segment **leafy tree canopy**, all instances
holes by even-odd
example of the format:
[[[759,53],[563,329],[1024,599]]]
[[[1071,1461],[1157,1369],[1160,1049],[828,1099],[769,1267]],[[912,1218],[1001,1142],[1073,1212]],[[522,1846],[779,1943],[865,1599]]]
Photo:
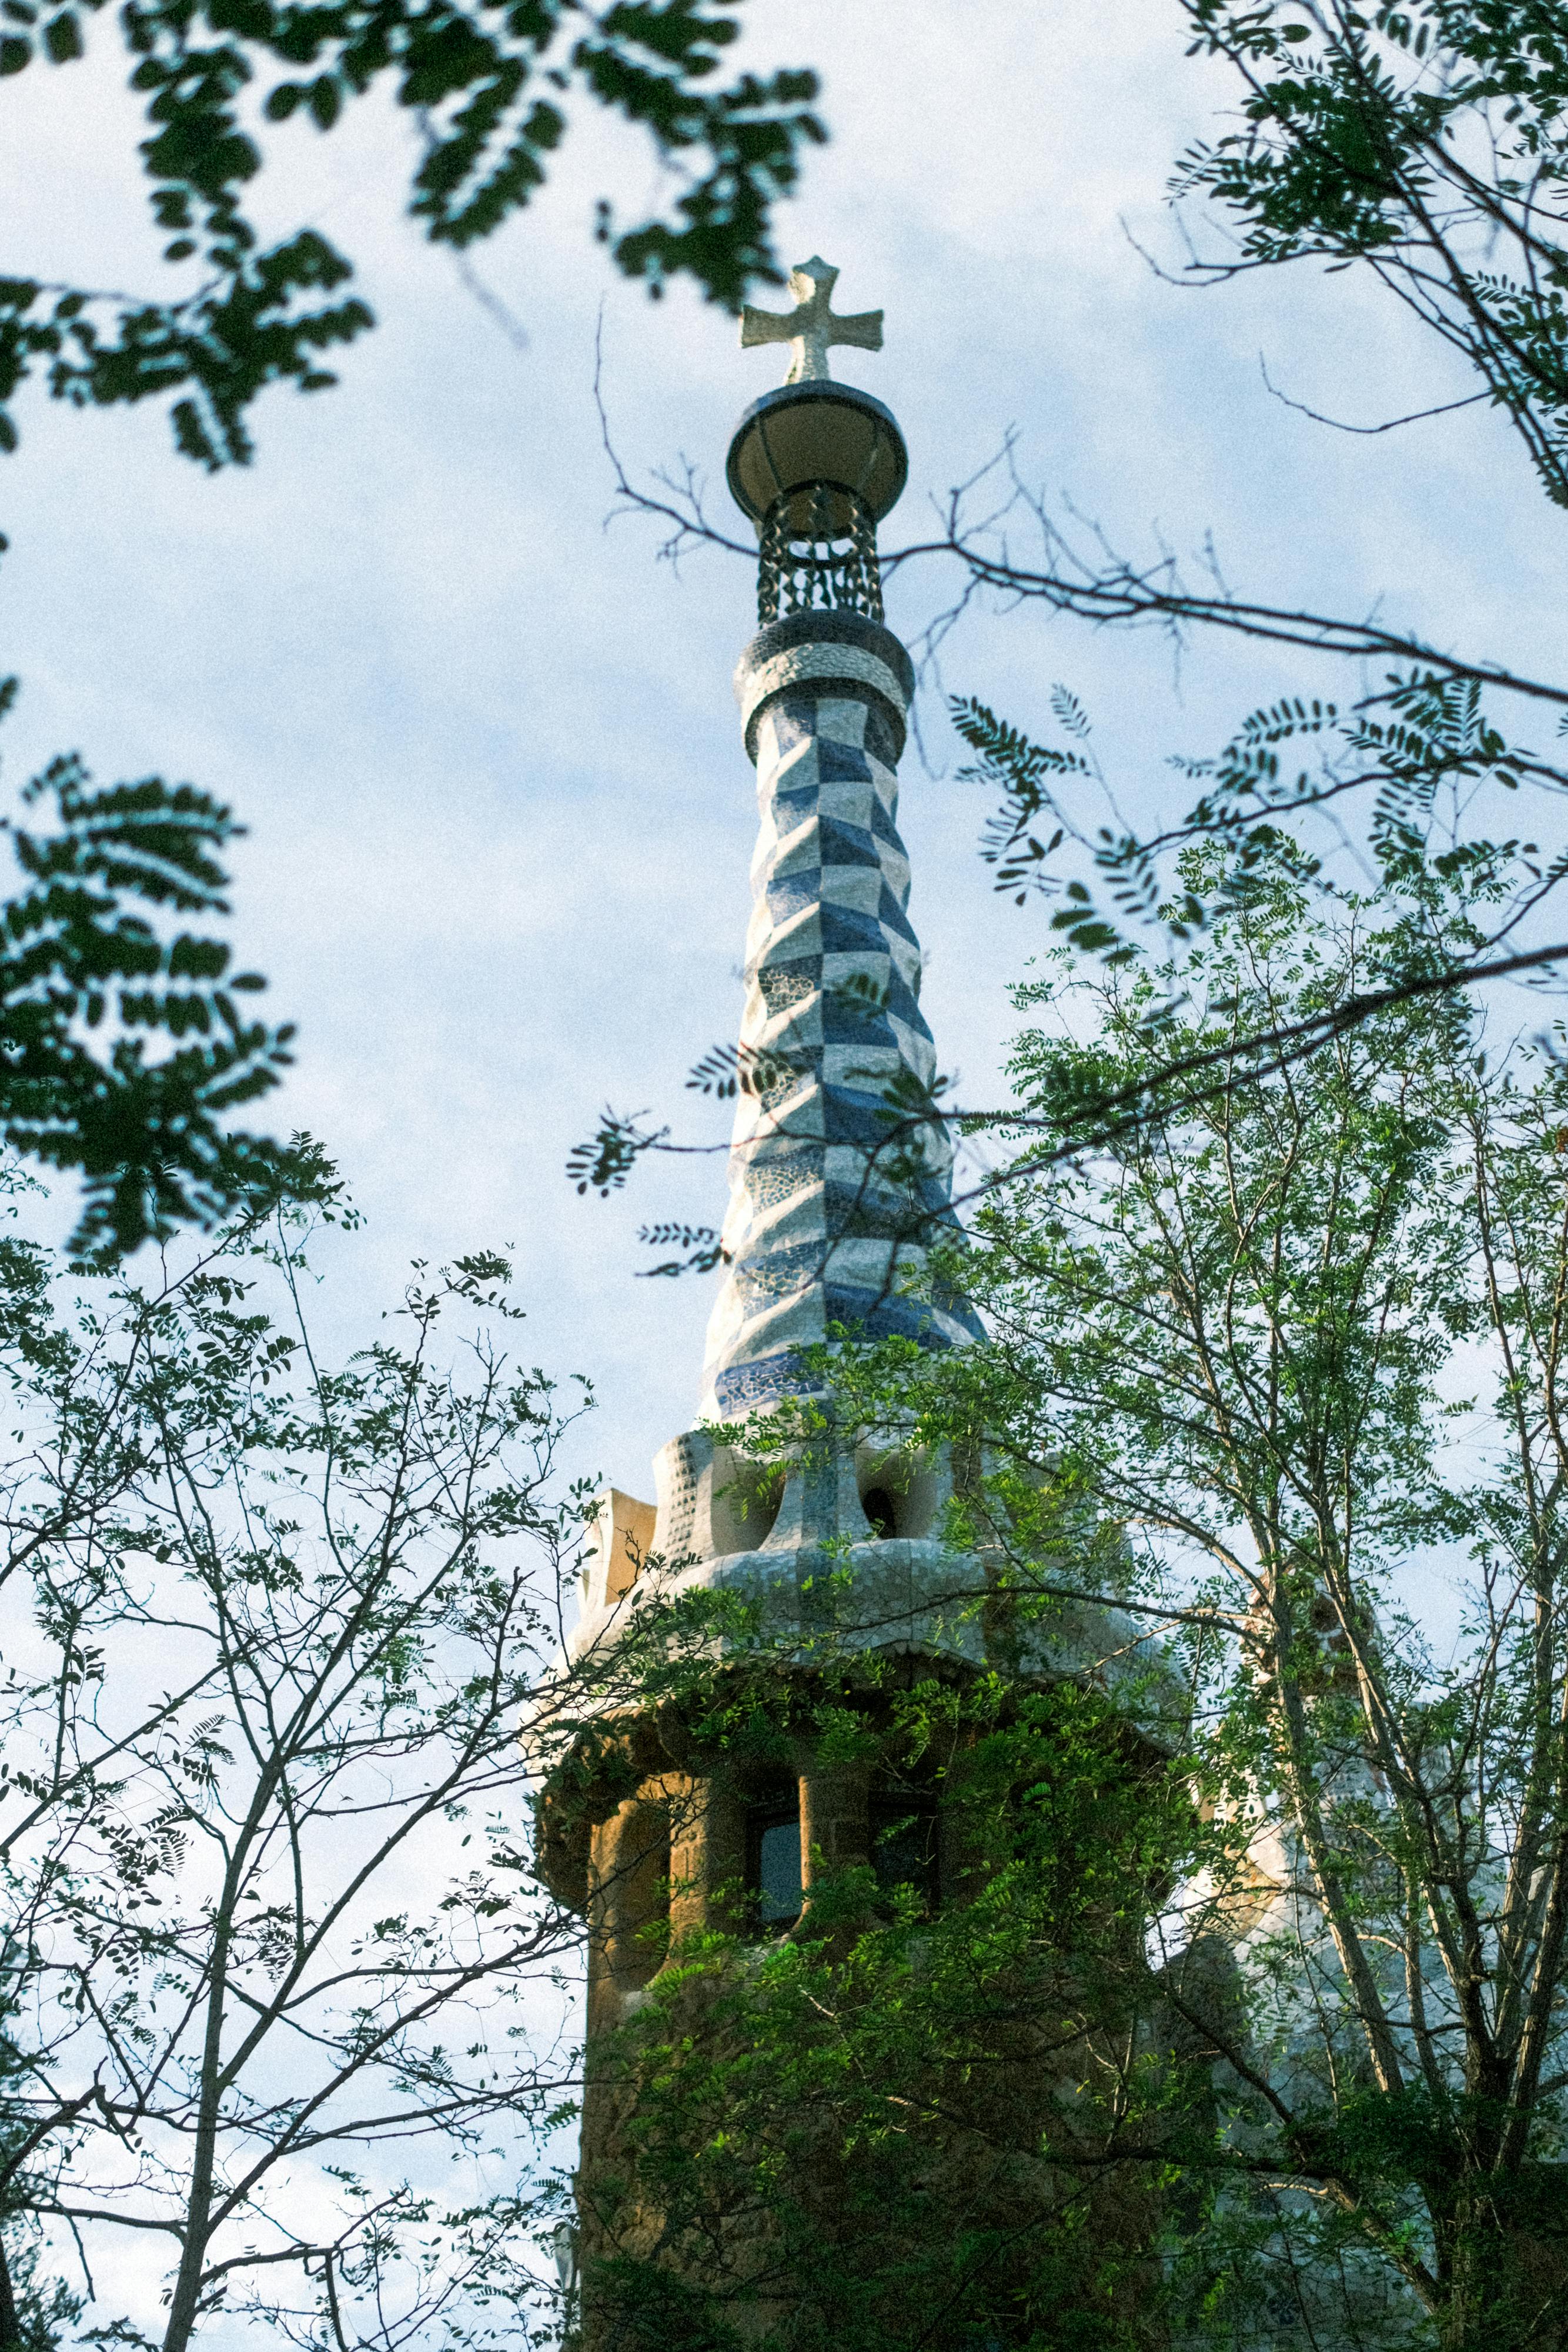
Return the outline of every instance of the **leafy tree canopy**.
[[[1196,47],[1227,58],[1243,79],[1245,129],[1190,150],[1174,185],[1212,198],[1239,232],[1239,254],[1198,264],[1210,276],[1312,256],[1364,266],[1481,377],[1478,394],[1509,415],[1553,503],[1568,504],[1567,254],[1563,240],[1563,194],[1568,180],[1568,16],[1541,0],[1416,0],[1358,8],[1340,0],[1257,6],[1230,0],[1185,0]]]
[[[938,1356],[899,1342],[828,1351],[832,1430],[990,1447],[987,1498],[956,1511],[949,1536],[976,1560],[975,1607],[1113,1603],[1155,1623],[1186,1663],[1194,1709],[1186,1778],[1205,1822],[1192,1871],[1162,1916],[1158,1878],[1145,1881],[1148,1977],[1134,1998],[1151,2053],[1209,2052],[1218,2132],[1207,2146],[1161,2144],[1206,2220],[1186,2248],[1228,2304],[1356,2342],[1438,2343],[1452,2352],[1568,2342],[1568,2229],[1563,2213],[1563,1956],[1568,1947],[1568,1823],[1561,1758],[1568,1610],[1563,1581],[1563,1356],[1568,1135],[1562,1062],[1453,991],[1387,1001],[1308,1055],[1259,1071],[1246,1041],[1348,1000],[1425,955],[1437,970],[1462,956],[1511,879],[1505,864],[1411,852],[1401,891],[1326,911],[1283,842],[1270,868],[1189,877],[1229,893],[1229,910],[1186,960],[1186,1012],[1152,1038],[1145,1015],[1161,982],[1138,970],[1068,989],[1040,980],[1019,995],[1035,1023],[1017,1045],[1019,1179],[931,1278],[963,1283],[989,1318],[988,1345]],[[1083,1106],[1143,1086],[1137,1116],[1073,1149]],[[1129,2088],[1111,2147],[1133,2156],[1163,2069]],[[753,1428],[764,1454],[812,1433],[806,1422]],[[1446,1586],[1456,1597],[1449,1640],[1423,1624]]]
[[[622,268],[657,294],[672,277],[688,275],[710,299],[735,307],[752,278],[779,276],[769,236],[770,205],[794,185],[801,147],[826,135],[812,110],[816,77],[800,68],[718,79],[723,56],[740,32],[736,11],[697,0],[628,0],[597,10],[570,0],[341,0],[341,5],[272,5],[272,0],[130,0],[119,21],[148,126],[140,152],[167,262],[193,268],[198,282],[174,298],[133,299],[17,275],[0,278],[0,450],[17,445],[8,403],[26,376],[41,372],[53,395],[84,407],[168,397],[177,447],[210,470],[250,457],[249,404],[273,381],[313,392],[335,381],[324,356],[373,324],[345,256],[308,227],[264,248],[244,203],[264,165],[263,128],[301,113],[327,132],[353,102],[383,87],[415,118],[424,149],[411,188],[411,209],[433,240],[461,249],[489,235],[533,197],[567,129],[571,98],[588,98],[647,133],[657,159],[681,184],[672,205],[626,226],[602,203],[597,230]],[[57,8],[7,0],[0,37],[0,77],[68,68],[85,56],[99,0]]]
[[[507,1261],[488,1252],[423,1269],[348,1360],[329,1361],[308,1320],[310,1220],[295,1202],[168,1255],[141,1285],[113,1269],[73,1282],[56,1255],[0,1231],[0,1362],[15,1437],[0,1463],[0,2343],[46,2352],[91,2297],[103,2339],[183,2352],[219,2315],[285,2343],[386,2352],[424,2339],[459,2348],[531,2344],[548,2303],[534,2252],[559,2207],[548,2141],[569,2108],[573,2070],[555,1997],[581,1931],[534,1883],[523,1834],[534,1773],[580,1703],[558,1641],[588,1499],[560,1466],[565,1434],[589,1400],[518,1360]],[[140,2311],[118,2256],[138,2244],[163,2272]]]

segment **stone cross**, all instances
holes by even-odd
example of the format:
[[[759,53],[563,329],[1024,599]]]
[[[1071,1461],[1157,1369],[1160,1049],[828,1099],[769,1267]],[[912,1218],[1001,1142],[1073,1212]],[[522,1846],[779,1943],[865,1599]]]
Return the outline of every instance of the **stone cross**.
[[[767,343],[789,342],[795,354],[786,383],[829,380],[828,350],[833,343],[880,351],[883,343],[883,310],[841,317],[831,311],[830,299],[839,271],[816,256],[791,269],[788,284],[797,298],[797,308],[786,316],[746,306],[741,318],[740,340],[743,349]]]

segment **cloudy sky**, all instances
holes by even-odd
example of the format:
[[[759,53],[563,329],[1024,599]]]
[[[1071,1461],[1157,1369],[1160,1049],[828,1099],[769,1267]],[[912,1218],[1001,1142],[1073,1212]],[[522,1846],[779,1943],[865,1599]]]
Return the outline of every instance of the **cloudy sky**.
[[[345,1349],[368,1338],[412,1259],[513,1243],[538,1361],[594,1378],[602,1405],[578,1462],[646,1495],[651,1454],[694,1416],[708,1287],[638,1279],[640,1223],[722,1213],[722,1158],[675,1163],[609,1205],[575,1197],[562,1166],[603,1101],[664,1113],[713,1138],[681,1084],[691,1061],[735,1030],[756,805],[728,683],[754,613],[751,567],[716,556],[671,571],[646,523],[618,521],[592,398],[596,331],[615,442],[642,476],[688,457],[715,482],[739,409],[779,377],[779,353],[739,352],[734,323],[680,291],[659,306],[618,281],[590,231],[597,195],[636,212],[653,190],[644,147],[589,114],[579,118],[544,198],[474,258],[510,328],[402,215],[413,151],[410,126],[371,105],[325,141],[302,122],[272,135],[278,170],[258,209],[279,234],[310,221],[353,257],[381,326],[344,357],[339,390],[261,403],[254,467],[211,480],[172,456],[163,417],[22,406],[23,449],[0,466],[0,663],[25,682],[1,745],[12,790],[57,750],[78,746],[99,775],[190,777],[233,801],[252,828],[239,861],[237,940],[300,1029],[298,1065],[271,1124],[311,1129],[338,1157],[370,1222],[323,1254],[322,1318]],[[1367,289],[1301,269],[1201,295],[1162,281],[1138,248],[1181,262],[1164,194],[1173,159],[1232,99],[1224,79],[1189,60],[1169,0],[1006,0],[986,10],[945,0],[751,0],[750,59],[818,65],[833,135],[780,225],[786,260],[819,252],[841,267],[840,306],[886,309],[886,348],[836,362],[896,408],[912,450],[912,484],[883,543],[925,535],[932,500],[986,464],[1013,430],[1021,473],[1136,551],[1215,549],[1238,587],[1352,613],[1375,606],[1447,643],[1548,666],[1559,657],[1563,534],[1499,427],[1479,411],[1380,438],[1332,436],[1270,397],[1259,365],[1296,399],[1367,423],[1467,391]],[[961,782],[942,693],[969,691],[1038,729],[1058,679],[1079,694],[1129,812],[1148,818],[1177,789],[1166,757],[1210,751],[1255,703],[1354,681],[1224,644],[1197,648],[1177,670],[1163,641],[1003,610],[969,612],[923,688],[921,754],[905,758],[904,810],[937,1049],[971,1102],[992,1099],[1010,1022],[1005,990],[1042,942],[1042,917],[995,898],[975,850],[987,806]],[[139,122],[106,22],[89,65],[0,83],[4,271],[152,290],[161,273],[133,155]],[[898,575],[890,618],[913,638],[956,592],[953,577],[917,565]]]
[[[609,1206],[574,1196],[562,1164],[603,1101],[688,1118],[685,1067],[736,1026],[755,805],[728,683],[753,613],[749,566],[711,555],[673,572],[646,523],[618,521],[591,393],[601,319],[607,408],[626,464],[644,473],[688,456],[717,485],[736,415],[779,375],[779,354],[738,351],[734,322],[679,291],[659,306],[618,281],[590,231],[597,194],[635,211],[651,189],[643,145],[583,113],[543,199],[474,258],[513,332],[402,216],[411,131],[374,105],[325,140],[301,122],[272,136],[278,170],[260,210],[279,231],[309,220],[353,257],[381,327],[345,356],[337,391],[263,401],[253,467],[213,480],[174,457],[160,415],[74,415],[33,398],[0,479],[0,640],[26,690],[4,747],[13,788],[54,750],[78,746],[98,774],[189,776],[235,802],[253,829],[240,858],[237,940],[300,1028],[299,1065],[272,1124],[310,1128],[338,1156],[370,1220],[366,1235],[329,1254],[322,1310],[345,1344],[363,1335],[411,1258],[515,1243],[538,1360],[595,1378],[603,1405],[584,1465],[648,1493],[650,1454],[693,1417],[706,1287],[636,1279],[638,1223],[662,1214],[717,1220],[723,1161],[682,1162]],[[841,307],[886,309],[884,352],[842,355],[841,371],[894,405],[912,449],[912,485],[883,544],[924,534],[931,500],[985,464],[1014,428],[1022,472],[1137,550],[1215,546],[1236,585],[1412,621],[1441,642],[1550,662],[1561,608],[1562,529],[1484,412],[1375,439],[1329,435],[1270,396],[1259,362],[1294,397],[1365,423],[1467,390],[1355,282],[1298,270],[1205,295],[1161,282],[1138,247],[1180,264],[1164,192],[1172,160],[1232,96],[1214,69],[1184,60],[1181,24],[1164,0],[958,7],[935,0],[752,0],[749,58],[818,65],[833,135],[780,225],[786,259],[820,252],[841,268]],[[1208,751],[1254,702],[1325,683],[1305,661],[1210,646],[1176,668],[1164,643],[1001,610],[967,616],[924,689],[924,755],[905,759],[904,814],[937,1048],[971,1100],[990,1096],[1009,1023],[1005,991],[1042,940],[1040,915],[995,900],[975,849],[986,806],[958,782],[942,691],[976,692],[1027,726],[1045,723],[1052,682],[1069,683],[1096,719],[1098,748],[1135,814],[1175,790],[1166,755]],[[160,272],[133,159],[137,121],[105,23],[100,62],[0,85],[6,271],[152,289]],[[913,636],[954,592],[954,579],[919,565],[899,576],[891,619]]]

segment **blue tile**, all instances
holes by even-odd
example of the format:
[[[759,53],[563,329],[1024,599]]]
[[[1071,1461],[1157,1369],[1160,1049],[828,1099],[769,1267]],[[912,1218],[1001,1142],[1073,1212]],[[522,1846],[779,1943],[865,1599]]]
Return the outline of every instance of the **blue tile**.
[[[883,927],[876,916],[853,908],[826,903],[822,906],[821,936],[823,953],[886,952],[886,942]]]
[[[822,865],[851,865],[863,866],[880,866],[880,857],[871,834],[867,829],[830,815],[820,817],[818,828]]]
[[[720,1412],[742,1412],[800,1388],[805,1376],[796,1349],[772,1349],[758,1361],[736,1360],[786,1301],[792,1332],[837,1321],[940,1347],[979,1335],[981,1327],[964,1299],[945,1297],[932,1305],[868,1288],[859,1268],[885,1255],[896,1275],[920,1263],[920,1245],[936,1232],[955,1233],[945,1134],[886,1095],[909,1053],[922,1057],[932,1040],[913,983],[899,971],[893,951],[919,953],[905,911],[907,864],[903,844],[883,796],[889,778],[868,751],[816,732],[820,702],[843,697],[802,688],[778,699],[763,734],[763,802],[776,835],[791,843],[788,872],[779,848],[759,876],[758,898],[773,934],[815,911],[819,949],[770,960],[766,941],[751,971],[770,1021],[786,1021],[794,1005],[810,1006],[811,1044],[794,1043],[810,1058],[789,1085],[789,1132],[758,1131],[732,1160],[732,1234],[738,1234],[737,1255],[715,1318],[715,1396]],[[875,995],[822,982],[826,956],[850,957],[874,980]],[[857,1280],[833,1269],[832,1249],[853,1244]],[[823,790],[853,784],[869,790],[837,793],[852,813],[822,809]],[[771,1242],[757,1220],[781,1210],[786,1230]],[[875,911],[838,901],[867,891],[872,875]],[[833,1047],[836,1076],[826,1081],[822,1048]],[[873,750],[883,739],[869,711],[867,740]],[[859,1157],[860,1174],[846,1181],[843,1164]],[[835,1173],[824,1175],[831,1149]],[[857,1046],[869,1066],[856,1068]]]
[[[827,738],[819,738],[817,755],[819,771],[823,782],[872,781],[873,764],[864,751]]]
[[[821,891],[821,868],[809,866],[769,882],[766,893],[768,910],[776,923],[797,915],[818,901]]]

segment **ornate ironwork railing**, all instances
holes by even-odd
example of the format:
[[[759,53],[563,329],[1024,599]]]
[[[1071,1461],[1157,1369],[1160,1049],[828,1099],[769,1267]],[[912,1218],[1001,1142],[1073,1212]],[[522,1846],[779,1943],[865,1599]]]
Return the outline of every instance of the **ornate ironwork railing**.
[[[881,623],[884,616],[873,517],[864,501],[854,493],[830,482],[802,483],[776,500],[764,518],[760,534],[758,618],[762,625],[792,614],[816,608],[852,609]]]

